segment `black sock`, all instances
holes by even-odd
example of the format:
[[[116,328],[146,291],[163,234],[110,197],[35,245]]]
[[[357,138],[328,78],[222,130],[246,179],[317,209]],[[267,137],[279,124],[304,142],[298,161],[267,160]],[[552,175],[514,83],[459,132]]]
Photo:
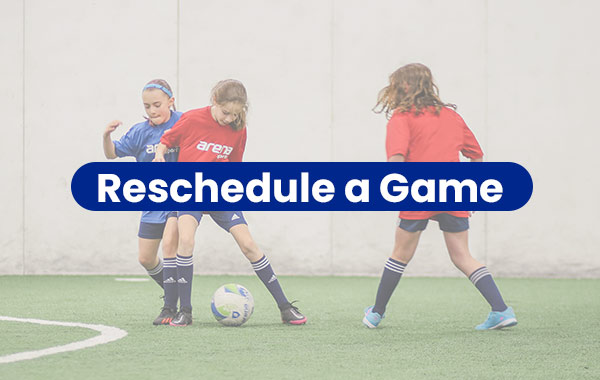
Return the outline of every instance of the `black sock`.
[[[163,262],[159,257],[159,262],[155,268],[148,270],[147,271],[148,275],[153,278],[156,283],[163,288],[164,288],[163,283]]]
[[[178,296],[177,271],[176,258],[165,258],[163,266],[163,278],[164,296],[165,306],[167,306],[174,310],[177,310]]]
[[[185,257],[177,255],[176,262],[177,260],[177,277],[178,291],[180,302],[180,309],[185,309],[191,312],[192,308],[191,303],[191,294],[193,275],[193,256]]]
[[[474,284],[490,305],[493,311],[503,311],[507,309],[507,305],[505,304],[501,295],[491,275],[485,266],[484,266],[474,271],[469,277],[469,280]]]
[[[406,264],[402,263],[399,261],[395,260],[390,257],[386,262],[379,286],[376,297],[375,304],[372,311],[378,313],[383,316],[388,302],[398,283],[404,271]]]
[[[251,263],[254,270],[257,275],[265,285],[276,301],[279,307],[286,306],[289,302],[285,296],[277,278],[272,268],[268,259],[264,255],[261,259],[253,263]]]

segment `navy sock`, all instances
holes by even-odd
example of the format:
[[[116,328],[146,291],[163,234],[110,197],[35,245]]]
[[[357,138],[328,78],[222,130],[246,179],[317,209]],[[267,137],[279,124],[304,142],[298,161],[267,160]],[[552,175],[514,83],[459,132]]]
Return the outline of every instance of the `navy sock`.
[[[161,259],[159,257],[159,262],[155,268],[148,270],[147,271],[148,275],[153,278],[156,283],[164,289],[163,282],[163,263]]]
[[[267,288],[274,298],[280,308],[288,304],[289,302],[285,296],[277,278],[272,268],[268,259],[264,255],[261,259],[251,264],[255,272]]]
[[[177,265],[177,279],[178,291],[180,302],[180,310],[185,309],[191,312],[192,308],[191,303],[191,294],[193,275],[193,256],[185,257],[178,255],[176,259]]]
[[[175,310],[177,309],[178,297],[177,270],[176,258],[165,258],[163,264],[163,277],[164,297],[165,305]]]
[[[390,257],[386,262],[379,286],[376,297],[375,304],[372,311],[383,315],[386,309],[387,304],[399,281],[407,265]]]
[[[469,277],[469,280],[474,284],[490,305],[492,307],[492,311],[503,311],[507,309],[507,305],[505,304],[501,295],[491,275],[485,266],[484,266],[474,271]]]

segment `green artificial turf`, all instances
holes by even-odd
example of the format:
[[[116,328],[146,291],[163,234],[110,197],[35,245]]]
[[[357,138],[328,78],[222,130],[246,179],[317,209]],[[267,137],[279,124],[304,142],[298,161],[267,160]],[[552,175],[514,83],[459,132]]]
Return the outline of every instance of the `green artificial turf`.
[[[281,325],[278,308],[258,278],[251,276],[195,276],[193,288],[194,324],[187,327],[153,326],[152,321],[162,307],[161,290],[154,282],[117,282],[113,276],[0,276],[0,316],[107,325],[125,329],[129,334],[121,340],[81,350],[13,363],[0,364],[0,379],[189,379],[193,378],[300,379],[344,378],[369,379],[571,379],[600,378],[600,280],[530,279],[496,279],[508,305],[514,306],[519,323],[516,327],[499,331],[474,331],[474,326],[486,318],[489,308],[472,284],[465,278],[403,278],[387,309],[386,316],[378,329],[369,330],[361,324],[363,308],[373,303],[379,279],[362,277],[280,277],[281,282],[290,300],[299,299],[297,305],[308,318],[306,326]],[[91,330],[0,321],[0,356],[59,345],[89,338],[99,334]],[[214,320],[210,311],[210,298],[216,287],[229,282],[241,283],[252,292],[255,300],[255,313],[243,327],[223,327]]]

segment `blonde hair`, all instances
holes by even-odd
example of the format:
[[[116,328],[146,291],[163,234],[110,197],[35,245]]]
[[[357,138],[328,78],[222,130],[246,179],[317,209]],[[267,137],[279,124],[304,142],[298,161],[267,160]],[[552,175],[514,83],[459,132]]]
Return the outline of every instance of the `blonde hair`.
[[[246,89],[240,81],[232,79],[227,79],[219,82],[215,85],[211,92],[211,102],[221,105],[225,105],[227,103],[235,103],[241,105],[241,110],[239,114],[237,114],[237,119],[229,125],[236,131],[241,130],[246,126],[246,120],[248,109],[248,102]]]
[[[447,107],[455,109],[456,105],[442,102],[439,96],[439,91],[433,80],[430,69],[424,65],[419,63],[413,63],[401,67],[389,76],[389,85],[383,88],[378,95],[377,103],[372,110],[377,113],[384,113],[389,120],[394,112],[414,112],[415,116],[421,114],[425,108],[431,107],[435,108],[435,114],[439,115],[439,113],[442,107]]]

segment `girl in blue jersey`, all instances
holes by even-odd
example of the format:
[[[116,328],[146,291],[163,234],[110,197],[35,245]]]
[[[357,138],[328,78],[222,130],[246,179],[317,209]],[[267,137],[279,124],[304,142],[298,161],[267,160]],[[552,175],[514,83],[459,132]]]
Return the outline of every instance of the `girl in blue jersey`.
[[[174,99],[172,89],[166,81],[161,79],[149,81],[144,87],[142,93],[142,98],[147,116],[145,121],[134,125],[118,140],[111,140],[111,133],[123,123],[117,119],[108,124],[103,135],[103,147],[106,158],[111,159],[130,156],[135,157],[138,162],[152,162],[155,156],[155,151],[164,132],[168,130],[179,120],[181,113],[175,110]],[[138,235],[138,243],[139,251],[138,260],[152,278],[164,289],[163,282],[173,281],[174,275],[163,269],[163,263],[158,256],[158,249],[162,238],[165,257],[172,253],[172,258],[176,255],[178,239],[177,228],[168,228],[168,234],[162,236],[167,224],[177,224],[176,214],[162,211],[147,211],[142,213]],[[160,314],[153,323],[157,325],[168,324],[176,314],[176,310],[165,304]],[[176,162],[178,158],[178,149],[170,149],[165,156],[165,160],[169,162]],[[164,268],[170,266],[165,262]]]

